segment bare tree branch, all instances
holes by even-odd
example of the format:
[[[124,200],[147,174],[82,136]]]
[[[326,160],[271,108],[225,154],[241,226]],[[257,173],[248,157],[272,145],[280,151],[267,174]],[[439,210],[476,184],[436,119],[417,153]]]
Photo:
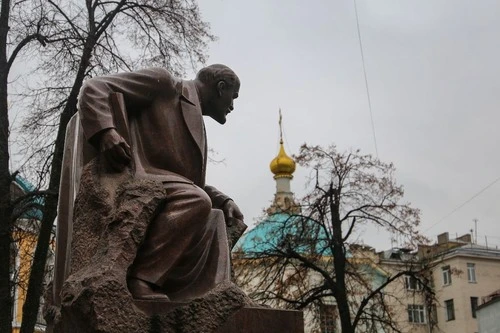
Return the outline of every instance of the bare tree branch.
[[[311,306],[335,300],[342,332],[349,333],[357,331],[387,331],[402,332],[394,315],[390,304],[391,294],[386,291],[404,276],[413,276],[423,283],[426,293],[433,294],[427,282],[417,277],[428,267],[416,261],[414,253],[394,272],[387,272],[380,268],[381,258],[374,251],[356,243],[357,232],[368,224],[376,225],[408,239],[411,244],[424,240],[417,229],[419,222],[419,211],[402,202],[403,191],[393,178],[394,166],[355,151],[340,153],[334,146],[326,147],[303,145],[295,159],[301,166],[313,168],[314,175],[310,181],[311,190],[301,201],[302,212],[299,216],[283,212],[268,216],[255,229],[255,237],[251,231],[246,235],[249,245],[243,245],[236,270],[238,279],[246,286],[253,287],[260,300],[274,302],[306,310]],[[374,283],[376,275],[383,277],[383,281]]]

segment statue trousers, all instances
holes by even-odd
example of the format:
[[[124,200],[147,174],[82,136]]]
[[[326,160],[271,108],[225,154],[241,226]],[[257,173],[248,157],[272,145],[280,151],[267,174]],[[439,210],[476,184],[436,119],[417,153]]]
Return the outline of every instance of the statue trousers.
[[[149,225],[143,243],[140,247],[134,262],[129,271],[128,276],[146,281],[160,287],[173,300],[186,300],[201,296],[213,288],[219,283],[230,279],[230,263],[225,224],[223,212],[218,209],[212,209],[211,199],[203,189],[193,184],[173,182],[165,182],[166,200],[165,206],[161,208],[158,214]]]

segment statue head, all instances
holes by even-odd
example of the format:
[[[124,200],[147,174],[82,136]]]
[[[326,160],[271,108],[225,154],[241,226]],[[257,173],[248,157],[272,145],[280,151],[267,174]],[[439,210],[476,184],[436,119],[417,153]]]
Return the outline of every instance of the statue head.
[[[236,74],[227,66],[219,64],[215,64],[201,69],[196,76],[195,81],[199,96],[203,115],[209,116],[221,124],[225,124],[227,114],[233,110],[233,100],[238,97],[240,85],[240,81]]]

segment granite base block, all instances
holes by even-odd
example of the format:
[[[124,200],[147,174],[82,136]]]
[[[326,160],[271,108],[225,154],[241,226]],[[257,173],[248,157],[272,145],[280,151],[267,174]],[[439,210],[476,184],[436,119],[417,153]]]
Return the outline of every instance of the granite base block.
[[[269,308],[245,306],[228,317],[224,324],[217,329],[214,333],[304,333],[304,327],[303,312],[294,310],[281,310]],[[179,307],[187,305],[187,303],[152,301],[145,301],[135,300],[134,303],[139,309],[150,316],[167,314]]]
[[[231,316],[223,326],[216,331],[216,333],[304,333],[304,324],[302,311],[286,310],[244,307]]]

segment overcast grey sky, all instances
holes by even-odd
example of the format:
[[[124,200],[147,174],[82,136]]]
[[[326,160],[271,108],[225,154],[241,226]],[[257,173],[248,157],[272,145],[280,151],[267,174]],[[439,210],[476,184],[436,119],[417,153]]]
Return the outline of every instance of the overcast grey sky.
[[[357,0],[358,10],[379,155],[382,160],[396,164],[398,181],[405,186],[405,198],[422,211],[422,231],[431,238],[444,231],[460,235],[474,227],[473,219],[478,218],[478,241],[484,243],[487,234],[489,244],[500,245],[500,180],[453,214],[448,214],[500,177],[500,114],[497,110],[500,104],[500,19],[499,1],[432,0],[392,1]],[[276,188],[268,164],[278,151],[278,107],[283,108],[286,148],[289,154],[296,153],[303,142],[326,145],[334,142],[341,149],[360,148],[362,152],[375,154],[375,150],[357,32],[353,0],[304,1],[240,0],[200,0],[200,9],[205,20],[209,21],[219,40],[211,45],[209,63],[225,63],[236,71],[242,82],[240,95],[225,127],[207,119],[208,142],[226,162],[208,166],[208,181],[234,198],[251,224],[271,202]],[[386,235],[365,232],[360,238],[380,251],[391,245]],[[303,195],[307,171],[299,168],[291,185],[297,196]]]

